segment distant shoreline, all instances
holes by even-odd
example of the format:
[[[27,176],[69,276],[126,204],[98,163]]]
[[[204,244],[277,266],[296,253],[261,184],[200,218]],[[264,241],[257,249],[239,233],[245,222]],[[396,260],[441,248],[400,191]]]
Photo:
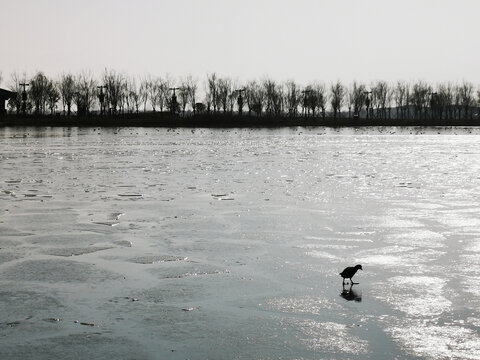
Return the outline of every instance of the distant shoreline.
[[[173,128],[177,127],[194,128],[273,128],[296,127],[364,127],[380,126],[413,127],[480,127],[480,119],[372,119],[341,117],[334,118],[330,117],[300,117],[250,116],[246,115],[242,116],[227,114],[203,114],[182,116],[165,113],[132,113],[105,116],[93,115],[84,117],[76,116],[20,115],[14,115],[10,114],[0,119],[0,127],[21,126],[79,127],[162,127]]]

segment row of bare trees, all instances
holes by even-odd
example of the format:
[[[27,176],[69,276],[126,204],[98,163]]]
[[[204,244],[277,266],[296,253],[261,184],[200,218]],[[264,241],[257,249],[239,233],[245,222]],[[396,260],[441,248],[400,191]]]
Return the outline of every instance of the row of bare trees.
[[[27,111],[37,114],[45,114],[47,109],[53,114],[61,103],[63,114],[70,115],[74,107],[79,115],[87,115],[97,104],[101,113],[108,112],[112,114],[140,112],[141,107],[146,112],[148,103],[150,111],[181,110],[185,113],[188,105],[195,113],[197,94],[197,80],[190,76],[181,79],[178,95],[179,100],[172,104],[175,83],[169,76],[161,77],[146,76],[137,81],[137,79],[112,70],[105,70],[100,80],[96,80],[90,72],[85,71],[76,75],[65,73],[56,80],[49,78],[42,72],[37,72],[32,78],[27,78],[26,74],[12,73],[10,81],[10,89],[18,95],[9,101],[10,110],[19,114],[22,110],[22,105],[25,99]],[[23,84],[27,84],[25,95],[21,96],[25,90]]]
[[[48,109],[52,115],[55,112],[60,101],[63,107],[64,113],[70,115],[74,105],[79,113],[88,113],[95,103],[97,91],[96,83],[92,75],[87,72],[83,72],[75,76],[71,74],[62,74],[60,78],[56,81],[48,77],[42,72],[38,72],[32,77],[28,79],[25,73],[21,74],[15,72],[11,74],[10,89],[18,94],[17,96],[9,100],[8,104],[11,111],[18,113],[24,110],[38,114],[45,114]]]
[[[75,75],[66,73],[54,80],[40,71],[30,78],[25,74],[13,73],[10,77],[10,89],[18,95],[9,101],[9,110],[20,113],[24,105],[27,111],[39,114],[61,112],[68,116],[74,111],[83,116],[94,110],[110,114],[156,111],[171,111],[183,114],[199,112],[241,114],[246,110],[249,115],[288,116],[319,116],[375,118],[379,119],[402,118],[425,119],[429,118],[450,119],[477,117],[480,103],[480,92],[471,82],[430,84],[423,81],[411,83],[400,81],[393,83],[378,81],[368,84],[355,81],[347,87],[339,81],[327,85],[315,81],[303,87],[294,81],[277,82],[269,78],[241,83],[228,77],[220,77],[216,73],[208,74],[204,84],[203,98],[199,96],[198,79],[188,76],[175,80],[168,75],[162,77],[144,76],[138,79],[106,68],[100,79],[95,79],[91,72],[85,71]]]

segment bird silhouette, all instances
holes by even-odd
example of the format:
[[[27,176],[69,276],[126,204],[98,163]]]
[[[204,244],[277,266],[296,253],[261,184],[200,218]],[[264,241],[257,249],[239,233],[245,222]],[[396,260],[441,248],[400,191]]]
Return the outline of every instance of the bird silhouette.
[[[341,275],[343,279],[343,286],[345,283],[345,279],[348,278],[350,279],[350,283],[353,284],[359,284],[352,281],[352,278],[356,273],[359,269],[363,271],[363,270],[361,265],[357,265],[353,267],[348,267],[343,270],[339,275]]]

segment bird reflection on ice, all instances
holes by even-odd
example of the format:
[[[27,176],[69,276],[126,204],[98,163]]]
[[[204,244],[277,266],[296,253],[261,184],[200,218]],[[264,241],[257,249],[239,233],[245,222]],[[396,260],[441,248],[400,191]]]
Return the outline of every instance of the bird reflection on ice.
[[[362,300],[362,295],[361,291],[354,290],[353,287],[354,283],[353,285],[352,283],[348,289],[345,288],[345,285],[343,285],[343,287],[342,291],[340,295],[341,297],[348,301],[352,301],[361,302]]]

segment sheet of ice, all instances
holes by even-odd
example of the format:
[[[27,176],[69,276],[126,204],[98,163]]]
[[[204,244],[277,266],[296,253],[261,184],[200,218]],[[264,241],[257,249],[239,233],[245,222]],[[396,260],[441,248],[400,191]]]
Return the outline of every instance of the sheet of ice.
[[[459,326],[426,326],[415,321],[414,324],[404,324],[401,326],[388,328],[387,330],[400,345],[408,350],[407,352],[416,357],[420,357],[428,359],[461,359],[476,360],[480,359],[480,340],[477,331]]]
[[[378,284],[378,293],[377,298],[389,304],[395,308],[405,313],[410,317],[419,317],[426,318],[439,315],[450,310],[452,302],[445,297],[446,280],[440,278],[424,276],[399,276],[391,278],[386,284]]]
[[[448,129],[401,128],[357,129],[298,128],[269,130],[236,129],[26,128],[0,128],[0,302],[1,358],[12,359],[94,358],[245,359],[396,359],[436,358],[479,359],[480,259],[479,252],[480,128]],[[339,271],[358,262],[364,266],[353,278],[361,284],[343,288]]]

